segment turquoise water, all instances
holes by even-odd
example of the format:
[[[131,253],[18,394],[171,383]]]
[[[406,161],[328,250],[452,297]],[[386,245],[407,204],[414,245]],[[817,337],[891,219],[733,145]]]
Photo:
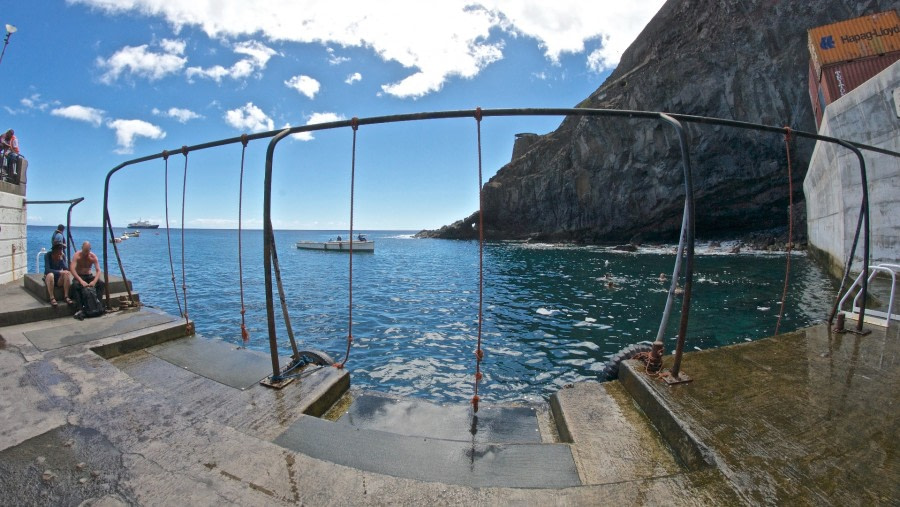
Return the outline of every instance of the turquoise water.
[[[638,254],[617,252],[601,247],[489,243],[485,250],[484,398],[505,402],[545,397],[567,383],[592,378],[609,355],[634,342],[655,339],[668,287],[659,281],[659,273],[671,274],[674,258],[670,248],[651,248]],[[471,398],[478,301],[478,245],[474,242],[411,239],[408,232],[368,231],[369,238],[377,241],[377,253],[354,255],[354,345],[348,365],[354,386],[441,401],[462,401]],[[699,248],[687,350],[704,349],[765,337],[774,333],[783,283],[785,254],[721,254],[717,248]],[[348,309],[348,255],[339,253],[297,250],[293,243],[299,240],[325,240],[340,233],[333,231],[277,231],[278,251],[295,332],[301,347],[320,349],[342,359],[346,344]],[[186,230],[185,249],[189,312],[199,334],[240,344],[240,303],[237,254],[237,230]],[[145,303],[178,315],[173,293],[164,230],[143,230],[142,236],[118,244],[126,271]],[[823,320],[836,288],[819,266],[802,254],[793,256],[791,283],[782,331],[788,331]],[[251,348],[268,351],[262,260],[262,231],[243,232],[246,315]],[[30,267],[34,271],[34,255],[48,243],[53,227],[29,227]],[[89,239],[100,251],[100,228],[73,228],[76,243]],[[180,231],[172,230],[173,257],[180,291]],[[280,353],[289,355],[289,342],[278,310]],[[665,338],[671,351],[679,316],[675,311]],[[117,271],[110,246],[110,272]]]

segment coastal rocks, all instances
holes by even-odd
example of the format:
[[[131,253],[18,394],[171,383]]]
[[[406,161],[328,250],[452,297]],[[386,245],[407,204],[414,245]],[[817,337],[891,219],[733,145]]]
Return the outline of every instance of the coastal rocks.
[[[669,0],[622,56],[620,64],[603,85],[577,107],[592,108],[658,110],[750,121],[814,132],[815,128],[807,87],[808,58],[806,28],[892,7],[887,1],[852,1],[792,2],[764,0]],[[584,242],[624,242],[638,234],[648,241],[677,241],[684,200],[683,177],[676,135],[672,127],[655,120],[567,117],[556,131],[540,136],[529,136],[527,149],[523,149],[484,186],[485,233],[488,238]],[[696,224],[699,237],[733,237],[749,232],[787,226],[788,184],[784,137],[717,126],[689,125],[696,202]],[[794,200],[802,206],[802,182],[814,143],[794,138],[792,149]],[[437,231],[422,232],[419,236],[466,239],[477,237],[477,213]],[[804,223],[797,223],[795,233],[806,228]]]

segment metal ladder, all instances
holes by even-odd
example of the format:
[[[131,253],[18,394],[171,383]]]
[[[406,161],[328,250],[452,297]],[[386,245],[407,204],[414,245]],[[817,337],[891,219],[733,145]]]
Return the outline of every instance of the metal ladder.
[[[893,311],[894,299],[897,281],[897,271],[900,270],[900,265],[887,263],[882,263],[877,265],[869,267],[870,272],[868,280],[868,284],[872,281],[878,272],[883,272],[888,274],[891,278],[891,288],[889,300],[886,312],[872,310],[866,309],[866,317],[872,316],[885,320],[884,327],[889,327],[892,319],[900,319],[900,315],[890,313]],[[839,310],[843,311],[844,305],[856,287],[861,287],[864,274],[862,272],[848,289],[842,298],[839,303]],[[862,295],[860,290],[853,299],[850,311],[845,313],[852,318],[854,317],[858,318],[859,309],[859,299]],[[882,325],[880,322],[870,322],[871,324]]]

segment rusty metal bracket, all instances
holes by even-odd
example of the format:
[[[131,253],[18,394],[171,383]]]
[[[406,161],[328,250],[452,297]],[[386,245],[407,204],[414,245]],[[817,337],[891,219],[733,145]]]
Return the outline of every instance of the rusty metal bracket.
[[[281,389],[288,385],[296,379],[296,377],[278,377],[270,376],[263,379],[259,382],[261,385],[275,389]]]
[[[661,376],[665,383],[670,386],[692,382],[694,378],[692,378],[683,372],[679,372],[677,376],[672,375],[670,371],[665,371]]]

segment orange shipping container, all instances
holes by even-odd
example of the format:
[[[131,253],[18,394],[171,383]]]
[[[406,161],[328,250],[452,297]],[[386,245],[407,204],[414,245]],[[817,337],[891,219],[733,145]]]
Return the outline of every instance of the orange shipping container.
[[[832,64],[850,61],[860,58],[880,55],[900,50],[900,18],[895,9],[819,27],[808,30],[808,43],[810,55],[818,77],[822,76],[822,67]]]

